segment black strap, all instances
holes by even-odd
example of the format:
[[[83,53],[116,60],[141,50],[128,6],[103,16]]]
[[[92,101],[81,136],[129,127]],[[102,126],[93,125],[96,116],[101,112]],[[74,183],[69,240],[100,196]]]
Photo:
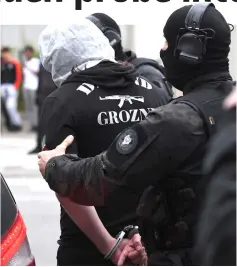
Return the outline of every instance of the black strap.
[[[215,7],[213,3],[200,3],[193,5],[189,12],[188,12],[187,16],[185,20],[185,25],[187,28],[191,27],[195,27],[196,29],[200,29],[203,16],[206,10],[209,6],[211,6]]]

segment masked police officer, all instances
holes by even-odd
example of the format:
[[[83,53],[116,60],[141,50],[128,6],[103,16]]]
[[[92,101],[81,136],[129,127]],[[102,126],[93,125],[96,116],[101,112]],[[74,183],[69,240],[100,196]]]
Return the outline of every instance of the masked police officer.
[[[138,58],[134,52],[130,50],[125,52],[122,45],[122,40],[121,31],[119,26],[112,18],[105,14],[101,13],[95,13],[87,17],[87,18],[95,24],[103,33],[108,39],[111,45],[115,51],[115,57],[117,61],[128,62],[132,64],[136,69],[141,76],[146,77],[150,81],[156,85],[160,93],[165,94],[168,99],[172,98],[173,94],[172,87],[167,81],[165,77],[165,69],[154,60],[146,58]]]
[[[87,198],[95,205],[100,205],[119,187],[126,187],[139,193],[144,192],[138,210],[143,222],[145,243],[147,239],[151,248],[150,265],[192,265],[190,251],[193,246],[193,235],[198,205],[196,191],[202,176],[202,166],[205,149],[209,139],[215,132],[222,115],[222,102],[232,88],[232,79],[229,72],[229,64],[228,55],[230,50],[231,36],[230,28],[221,13],[215,9],[214,5],[205,3],[192,6],[185,6],[175,11],[168,19],[164,28],[164,35],[167,41],[160,54],[165,67],[168,81],[178,89],[183,91],[184,96],[175,100],[167,105],[152,111],[145,120],[121,132],[106,151],[94,157],[83,159],[70,155],[53,156],[59,155],[56,150],[40,154],[39,167],[51,189],[77,203],[87,204]],[[46,162],[48,164],[44,173]]]

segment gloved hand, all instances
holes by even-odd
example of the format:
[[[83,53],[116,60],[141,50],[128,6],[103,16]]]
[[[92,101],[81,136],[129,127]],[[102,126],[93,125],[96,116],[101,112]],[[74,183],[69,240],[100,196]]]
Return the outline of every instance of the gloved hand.
[[[48,161],[52,158],[58,156],[64,155],[68,146],[71,145],[74,140],[74,137],[70,135],[66,138],[65,139],[62,143],[55,148],[56,149],[40,152],[38,155],[38,163],[39,169],[43,177],[44,177],[45,173],[45,169]]]

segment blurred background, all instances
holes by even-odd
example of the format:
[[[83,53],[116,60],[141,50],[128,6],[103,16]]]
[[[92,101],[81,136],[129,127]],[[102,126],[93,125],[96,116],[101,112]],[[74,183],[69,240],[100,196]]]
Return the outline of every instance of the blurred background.
[[[163,35],[163,31],[164,23],[161,22],[159,25],[153,25],[154,30],[150,25],[120,25],[122,33],[123,44],[124,48],[133,50],[140,57],[146,57],[154,59],[160,62],[159,53],[160,49],[163,45],[164,41]],[[35,50],[37,56],[38,44],[38,37],[41,31],[44,29],[45,25],[1,25],[1,42],[2,46],[8,46],[12,48],[14,56],[21,60],[22,60],[22,49],[27,45],[33,46]],[[232,42],[230,56],[230,66],[231,74],[235,80],[237,77],[237,49],[232,48],[237,46],[237,30],[235,25],[235,29],[232,33]],[[175,92],[178,94],[180,92]]]
[[[54,195],[40,176],[37,167],[37,158],[36,154],[28,155],[28,152],[36,146],[36,133],[33,125],[26,115],[24,99],[21,84],[19,88],[18,107],[22,121],[23,128],[18,131],[9,131],[5,126],[5,122],[2,115],[0,118],[1,122],[0,155],[0,171],[5,177],[10,187],[22,213],[27,227],[30,244],[38,265],[45,266],[52,266],[56,264],[57,239],[59,236],[59,206]],[[140,57],[146,57],[154,59],[160,62],[159,52],[164,43],[162,30],[164,26],[162,22],[160,25],[153,25],[153,29],[148,25],[139,26],[129,25],[121,25],[124,49],[132,49]],[[24,61],[24,49],[27,45],[34,49],[33,54],[34,61],[30,62],[36,69],[39,67],[38,50],[38,36],[45,26],[43,25],[15,25],[7,26],[1,25],[1,47],[7,46],[11,48],[12,56],[19,61],[22,67],[26,64]],[[232,42],[230,56],[230,68],[233,79],[237,80],[237,32],[236,27],[232,34]],[[32,83],[32,90],[35,91],[35,79]],[[175,96],[179,96],[181,93],[175,89]],[[36,104],[34,101],[35,108]]]

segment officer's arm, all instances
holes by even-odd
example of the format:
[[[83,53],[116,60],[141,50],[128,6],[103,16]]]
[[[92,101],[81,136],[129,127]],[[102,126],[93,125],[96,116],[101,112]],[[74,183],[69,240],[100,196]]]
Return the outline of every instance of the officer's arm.
[[[53,158],[47,164],[45,178],[51,189],[63,195],[80,204],[86,203],[89,205],[103,205],[105,198],[112,193],[115,187],[125,185],[141,194],[149,185],[154,185],[159,181],[163,179],[191,154],[201,143],[203,136],[203,127],[197,118],[196,112],[187,112],[187,106],[179,108],[174,110],[171,104],[167,106],[159,108],[149,114],[145,120],[122,132],[114,141],[106,152],[91,158],[83,159],[69,155],[65,155]]]

